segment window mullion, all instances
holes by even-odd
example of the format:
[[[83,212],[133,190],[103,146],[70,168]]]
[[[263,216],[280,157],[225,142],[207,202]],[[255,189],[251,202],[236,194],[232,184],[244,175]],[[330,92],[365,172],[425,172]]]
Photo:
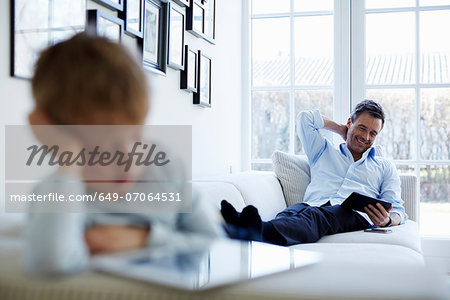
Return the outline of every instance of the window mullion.
[[[420,132],[420,75],[420,37],[419,33],[420,19],[420,13],[418,9],[416,9],[415,14],[415,65],[416,72],[415,77],[415,81],[416,86],[415,91],[415,115],[416,125],[416,151],[415,158],[416,162],[420,162],[420,139],[421,141]],[[417,222],[420,226],[420,163],[414,164],[416,177],[417,177],[416,186],[416,199],[419,199],[419,203],[417,205],[417,209],[418,217]],[[416,7],[419,7],[419,0],[416,0]]]
[[[242,74],[241,72],[242,80],[242,85],[241,128],[241,170],[244,171],[251,169],[251,163],[252,135],[252,93],[251,88],[253,84],[252,74],[253,70],[252,55],[252,29],[251,6],[251,1],[242,1],[242,36],[241,40],[242,44]]]
[[[351,93],[351,75],[350,30],[350,14],[350,0],[335,0],[334,3],[334,69],[334,85],[333,118],[338,122],[345,122],[349,114]]]
[[[365,98],[365,22],[365,16],[364,12],[365,8],[365,1],[351,1],[351,62],[351,100],[348,113],[350,113],[351,108]]]
[[[290,0],[290,77],[289,100],[289,115],[290,113],[289,122],[289,152],[294,154],[295,150],[296,131],[295,128],[295,94],[294,90],[295,84],[295,38],[294,26],[295,28],[293,12],[294,8],[294,0]]]

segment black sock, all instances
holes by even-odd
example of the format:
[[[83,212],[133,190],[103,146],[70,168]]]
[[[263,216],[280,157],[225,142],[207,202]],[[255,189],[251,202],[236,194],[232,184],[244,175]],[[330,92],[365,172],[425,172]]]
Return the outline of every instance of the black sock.
[[[245,207],[240,215],[239,220],[239,224],[241,227],[249,229],[249,230],[254,237],[255,240],[260,240],[261,238],[262,226],[262,221],[258,211],[256,207],[250,205],[246,207]]]
[[[221,203],[221,213],[225,221],[229,224],[236,225],[236,226],[239,225],[239,214],[236,210],[230,203],[225,200],[222,200]]]

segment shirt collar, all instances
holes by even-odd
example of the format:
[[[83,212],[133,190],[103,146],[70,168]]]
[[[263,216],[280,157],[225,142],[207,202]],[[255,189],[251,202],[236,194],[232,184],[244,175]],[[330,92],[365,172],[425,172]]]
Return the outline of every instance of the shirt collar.
[[[368,156],[375,157],[375,156],[377,153],[376,149],[373,147],[371,147],[365,151],[362,156],[360,160],[360,161],[364,161],[367,157]],[[341,143],[340,145],[340,149],[343,154],[347,157],[349,157],[353,159],[353,156],[347,146],[346,143]]]

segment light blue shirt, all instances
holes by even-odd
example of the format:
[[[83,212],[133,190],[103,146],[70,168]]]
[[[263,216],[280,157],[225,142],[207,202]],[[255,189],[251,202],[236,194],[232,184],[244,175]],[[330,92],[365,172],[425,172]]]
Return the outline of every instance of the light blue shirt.
[[[314,206],[319,206],[329,201],[334,205],[341,204],[351,193],[355,192],[392,203],[393,207],[390,213],[398,213],[401,217],[401,223],[405,222],[405,212],[401,195],[400,179],[395,166],[390,162],[382,157],[376,156],[375,148],[371,147],[365,152],[359,160],[355,162],[353,157],[346,144],[342,143],[337,148],[318,131],[324,127],[324,121],[318,109],[311,111],[304,111],[299,114],[296,120],[297,133],[301,141],[309,161],[311,172],[311,181],[305,193],[304,202]],[[360,213],[369,223],[374,224],[365,213]]]

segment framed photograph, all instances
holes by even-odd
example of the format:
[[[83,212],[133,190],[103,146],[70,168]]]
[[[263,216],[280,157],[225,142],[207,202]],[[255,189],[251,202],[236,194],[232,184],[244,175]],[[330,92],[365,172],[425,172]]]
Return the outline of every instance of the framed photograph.
[[[123,11],[124,7],[124,0],[93,0],[96,2],[109,8],[120,11]]]
[[[166,69],[166,56],[167,34],[167,4],[157,0],[145,0],[144,11],[144,35],[142,40],[143,66],[147,69],[158,74],[165,75]]]
[[[201,1],[202,0],[190,0],[190,5],[186,11],[186,30],[194,35],[198,37],[203,37],[204,32],[205,18],[205,9]]]
[[[197,91],[193,95],[193,104],[195,104],[204,107],[211,107],[211,68],[212,62],[211,58],[205,54],[200,50],[198,52],[198,78],[197,76],[198,87]]]
[[[101,10],[87,10],[87,27],[86,31],[93,34],[107,38],[118,43],[122,41],[123,36],[124,24],[123,20],[113,16]]]
[[[198,76],[198,50],[195,49],[188,45],[185,45],[185,55],[184,70],[180,72],[180,89],[190,92],[197,92],[198,80],[197,82]]]
[[[125,27],[124,26],[125,33],[131,36],[142,38],[144,29],[144,0],[124,0],[124,8],[122,12],[119,12],[119,17],[123,19]]]
[[[180,5],[188,7],[190,6],[190,1],[188,0],[174,0],[174,2],[178,3]]]
[[[205,4],[204,2],[205,12],[205,17],[203,37],[204,39],[213,44],[215,44],[215,0],[208,0]]]
[[[77,33],[85,31],[86,17],[86,1],[82,0],[69,1],[63,5],[54,6],[50,11],[52,0],[44,0],[40,1],[38,6],[35,1],[11,0],[10,3],[10,75],[19,78],[28,79],[32,77],[35,63],[41,51],[49,46],[70,38]],[[48,20],[52,20],[51,24]]]
[[[173,3],[168,3],[168,10],[169,11],[168,18],[168,31],[167,60],[168,66],[178,70],[184,70],[184,42],[185,20],[185,13],[183,9]]]
[[[211,43],[215,45],[215,0],[201,1],[203,0],[190,0],[190,5],[186,11],[186,28],[189,32],[198,37],[202,38]]]

